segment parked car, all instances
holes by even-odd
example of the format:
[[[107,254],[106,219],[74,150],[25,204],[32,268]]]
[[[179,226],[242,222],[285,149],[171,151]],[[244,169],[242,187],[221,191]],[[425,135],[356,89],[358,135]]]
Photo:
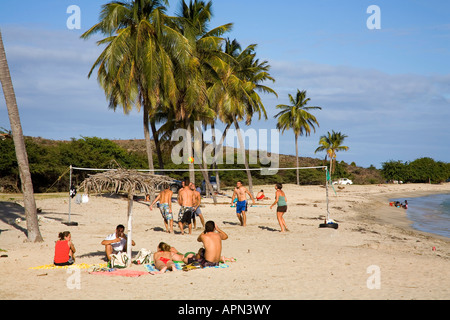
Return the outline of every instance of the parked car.
[[[215,176],[211,176],[210,179],[210,184],[212,185],[213,191],[218,191],[218,188],[216,178]],[[206,185],[205,180],[202,181],[201,192],[202,194],[206,194]]]
[[[346,185],[351,185],[353,184],[352,180],[351,180],[347,178],[342,178],[337,181],[334,181],[333,184]]]
[[[171,191],[174,193],[178,193],[178,192],[182,187],[182,181],[177,180],[173,180],[172,184],[170,186]]]

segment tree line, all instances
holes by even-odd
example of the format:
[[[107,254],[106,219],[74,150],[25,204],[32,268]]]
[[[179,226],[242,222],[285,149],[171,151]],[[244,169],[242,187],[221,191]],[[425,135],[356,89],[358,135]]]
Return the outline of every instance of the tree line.
[[[406,183],[440,183],[446,181],[450,178],[450,163],[440,162],[428,157],[423,157],[410,162],[397,161],[391,160],[383,163],[382,166],[381,172],[384,178],[389,181],[394,181]]]

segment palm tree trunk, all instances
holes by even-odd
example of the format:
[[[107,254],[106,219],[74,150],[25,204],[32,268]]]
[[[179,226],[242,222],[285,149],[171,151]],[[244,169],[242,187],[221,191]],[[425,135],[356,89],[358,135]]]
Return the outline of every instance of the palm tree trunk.
[[[162,156],[161,146],[157,132],[156,127],[156,125],[154,119],[151,119],[150,122],[153,138],[155,145],[157,156],[158,158],[159,168],[163,170],[164,168],[164,164]]]
[[[236,128],[239,142],[240,146],[240,151],[243,157],[244,161],[245,168],[247,173],[249,187],[249,191],[253,196],[253,186],[251,173],[246,155],[245,147],[239,125],[235,117],[234,117],[233,121]]]
[[[295,138],[296,152],[296,168],[297,166],[296,173],[297,181],[297,185],[300,185],[299,176],[299,164],[298,147],[298,134],[295,134]]]
[[[153,154],[153,150],[150,137],[149,126],[149,109],[148,105],[144,102],[143,122],[144,128],[144,134],[146,146],[147,155],[148,159],[148,164],[150,172],[150,173],[154,173]]]
[[[215,173],[217,186],[217,192],[220,193],[221,191],[220,182],[220,178],[217,164],[216,163],[216,150],[217,145],[216,142],[215,129],[215,125],[214,121],[211,125],[212,135],[212,139],[214,154],[214,161],[211,165],[211,170],[212,168],[216,169]]]
[[[189,118],[186,118],[186,128],[188,135],[188,137],[186,137],[187,141],[188,153],[188,158],[192,158],[193,156],[193,149],[192,136],[191,125],[190,127],[191,122]],[[194,162],[189,161],[189,181],[195,184],[195,171]]]
[[[37,210],[35,201],[32,181],[30,172],[28,159],[18,108],[14,90],[7,61],[1,33],[0,30],[0,78],[6,102],[11,128],[19,170],[23,195],[24,201],[25,213],[27,224],[27,237],[29,242],[42,242],[43,239],[39,229],[37,214]]]

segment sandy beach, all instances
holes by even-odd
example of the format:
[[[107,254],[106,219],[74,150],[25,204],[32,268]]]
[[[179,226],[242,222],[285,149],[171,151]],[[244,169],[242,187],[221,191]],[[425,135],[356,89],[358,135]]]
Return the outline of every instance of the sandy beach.
[[[319,228],[326,216],[325,188],[320,186],[305,186],[285,185],[283,189],[288,197],[288,211],[284,216],[290,232],[280,233],[275,211],[269,209],[274,193],[273,186],[256,186],[254,190],[264,189],[271,200],[262,201],[250,208],[247,217],[248,226],[244,228],[238,225],[235,209],[230,207],[230,198],[223,196],[219,197],[219,205],[213,205],[211,199],[204,199],[202,210],[206,220],[213,220],[230,236],[223,244],[223,256],[237,258],[226,268],[171,272],[161,275],[146,274],[136,278],[89,274],[85,268],[79,272],[79,287],[70,286],[74,271],[63,269],[30,269],[52,263],[55,242],[60,231],[70,230],[76,249],[76,264],[104,264],[104,247],[99,243],[120,224],[127,225],[127,200],[120,197],[90,196],[88,203],[76,204],[72,200],[71,219],[79,224],[70,228],[60,222],[67,220],[69,198],[58,197],[35,200],[41,211],[40,229],[44,239],[44,243],[28,243],[24,234],[25,222],[15,223],[16,218],[25,219],[21,201],[0,203],[0,247],[5,257],[0,258],[0,300],[24,299],[28,300],[51,299],[86,299],[217,300],[367,299],[372,300],[401,299],[450,299],[450,239],[412,230],[404,209],[389,207],[388,199],[405,196],[419,196],[436,193],[450,193],[450,183],[438,185],[423,184],[347,186],[343,189],[336,188],[337,196],[330,188],[329,205],[331,217],[339,223],[339,229]],[[155,251],[159,242],[164,241],[183,252],[197,251],[201,244],[195,241],[202,230],[200,220],[192,235],[180,235],[176,226],[176,234],[166,234],[159,210],[149,211],[149,202],[137,201],[133,205],[134,219],[133,223],[134,255],[142,248]],[[129,269],[145,271],[143,266],[134,265]],[[174,211],[178,212],[179,204],[173,204]]]

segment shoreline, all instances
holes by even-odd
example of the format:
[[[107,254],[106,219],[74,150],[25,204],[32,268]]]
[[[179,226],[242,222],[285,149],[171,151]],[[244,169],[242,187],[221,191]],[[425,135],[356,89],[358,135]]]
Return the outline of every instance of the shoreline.
[[[381,222],[387,223],[406,230],[410,232],[415,232],[422,235],[431,237],[450,242],[450,238],[437,234],[416,229],[412,226],[414,222],[406,216],[407,210],[388,206],[391,199],[412,198],[424,197],[439,194],[448,194],[450,191],[408,191],[396,193],[380,195],[373,199],[373,207],[374,212],[373,215]]]

